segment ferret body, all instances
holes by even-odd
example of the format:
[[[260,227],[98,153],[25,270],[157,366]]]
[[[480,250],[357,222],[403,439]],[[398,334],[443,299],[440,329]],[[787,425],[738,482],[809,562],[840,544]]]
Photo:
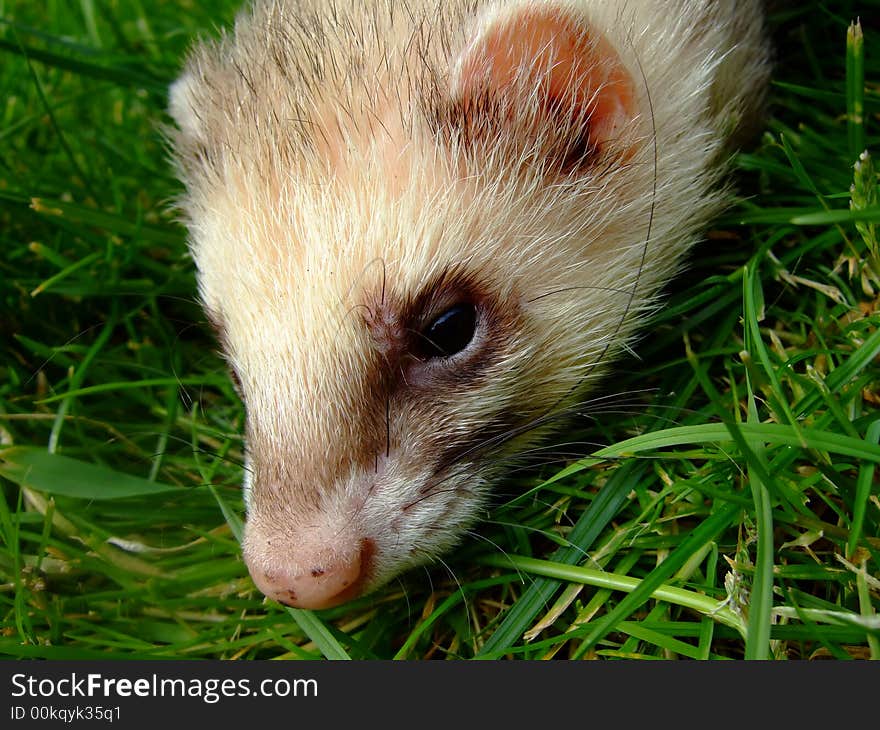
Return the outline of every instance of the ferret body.
[[[696,237],[727,199],[722,178],[732,139],[754,120],[767,75],[767,55],[758,0],[509,0],[505,2],[398,0],[259,0],[220,41],[198,45],[171,91],[172,145],[187,194],[181,200],[205,309],[215,328],[247,409],[244,557],[256,585],[268,596],[294,607],[321,608],[344,602],[445,551],[472,525],[504,463],[545,436],[629,341]]]

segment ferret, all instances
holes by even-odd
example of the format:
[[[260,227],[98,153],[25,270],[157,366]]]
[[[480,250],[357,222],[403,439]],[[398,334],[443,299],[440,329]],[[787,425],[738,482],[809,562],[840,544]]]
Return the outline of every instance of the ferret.
[[[430,561],[452,547],[479,516],[505,465],[549,435],[631,341],[700,232],[730,199],[725,174],[734,145],[758,121],[768,73],[768,51],[759,0],[258,0],[236,20],[233,32],[195,46],[170,92],[171,150],[185,190],[179,202],[198,276],[199,295],[246,408],[243,557],[255,584],[266,596],[289,606],[321,610],[369,593],[410,567]]]

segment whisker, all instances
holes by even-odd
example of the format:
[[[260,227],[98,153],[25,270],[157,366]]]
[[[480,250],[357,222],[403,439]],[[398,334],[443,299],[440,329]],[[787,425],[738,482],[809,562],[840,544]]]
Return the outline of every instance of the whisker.
[[[608,393],[586,399],[554,413],[549,413],[504,433],[491,437],[459,454],[454,459],[437,470],[433,479],[420,489],[421,497],[405,507],[410,508],[430,495],[448,493],[455,490],[437,488],[461,474],[453,469],[467,458],[484,458],[486,452],[530,431],[550,425],[555,421],[566,419],[572,416],[579,416],[595,420],[597,415],[645,415],[647,409],[635,407],[642,404],[633,398],[638,395],[656,392],[656,389],[643,389],[624,393]],[[555,463],[565,463],[573,459],[582,458],[588,454],[578,451],[559,451],[563,446],[591,446],[599,449],[607,444],[583,440],[535,446],[529,449],[493,456],[495,467],[536,459],[546,452],[551,459],[539,459],[538,463],[524,463],[512,469],[507,465],[505,473],[512,474]],[[672,411],[678,414],[683,409],[663,404],[651,404],[651,409]],[[654,418],[663,422],[677,424],[678,420],[658,414],[652,414]]]
[[[468,597],[456,574],[452,569],[449,564],[444,561],[440,556],[436,556],[433,558],[444,567],[454,581],[458,588],[458,592],[460,592],[462,597],[462,602],[465,608],[465,612],[469,614],[468,601]]]
[[[629,294],[627,290],[611,287],[583,285],[584,286],[572,286],[556,289],[526,300],[526,303],[533,303],[554,295],[579,290],[592,290],[618,294]]]
[[[594,562],[588,553],[579,546],[557,533],[553,533],[526,525],[496,520],[487,520],[486,523],[502,527],[512,527],[529,531],[534,534],[539,535],[548,539],[562,547],[571,548],[581,554],[583,558],[593,564]]]
[[[652,233],[657,201],[658,169],[659,157],[657,137],[656,120],[650,91],[646,76],[639,57],[635,53],[635,58],[643,84],[649,111],[652,130],[653,164],[651,201],[647,219],[647,227],[638,268],[633,285],[628,293],[628,298],[622,314],[618,320],[615,328],[610,337],[606,338],[605,345],[594,362],[588,365],[587,370],[578,381],[550,410],[551,412],[581,387],[603,361],[611,346],[615,341],[630,313],[642,276],[647,258],[648,249]]]
[[[390,394],[386,399],[385,417],[386,425],[386,459],[391,457],[390,456],[391,428],[390,427]]]
[[[462,533],[469,537],[486,542],[497,550],[501,554],[510,559],[510,554],[500,545],[486,536],[472,530],[467,530]],[[524,576],[522,572],[514,564],[514,569],[521,583],[525,583]]]
[[[500,434],[494,435],[456,455],[456,459],[450,464],[445,465],[444,469],[454,465],[475,454],[479,454],[491,448],[502,445],[518,437],[565,419],[575,415],[590,415],[580,413],[589,403],[606,401],[610,396],[600,396],[586,401],[582,401],[555,412],[551,411]]]
[[[404,505],[401,509],[402,512],[407,511],[416,505],[431,497],[446,493],[468,493],[475,494],[472,490],[459,486],[457,486],[450,489],[442,490],[432,490],[423,492],[420,497]]]

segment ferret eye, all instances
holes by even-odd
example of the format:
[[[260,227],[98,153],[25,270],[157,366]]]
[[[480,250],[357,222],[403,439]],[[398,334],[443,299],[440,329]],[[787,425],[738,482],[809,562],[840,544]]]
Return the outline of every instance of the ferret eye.
[[[474,337],[477,320],[477,315],[475,306],[471,304],[458,304],[446,310],[421,331],[417,348],[420,356],[426,359],[449,357],[465,349]]]

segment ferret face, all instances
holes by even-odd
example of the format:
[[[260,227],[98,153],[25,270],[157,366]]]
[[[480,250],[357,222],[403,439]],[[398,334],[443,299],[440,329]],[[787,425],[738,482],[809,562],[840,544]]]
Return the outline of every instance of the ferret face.
[[[464,183],[441,159],[423,160],[411,170],[435,170],[389,186],[384,152],[358,162],[356,178],[275,193],[273,221],[256,226],[244,212],[255,205],[252,186],[233,199],[225,188],[205,229],[205,251],[248,252],[240,267],[202,265],[201,292],[247,407],[248,520],[243,551],[255,582],[266,594],[290,605],[321,607],[344,600],[448,549],[476,517],[490,485],[514,455],[542,434],[541,419],[575,387],[586,372],[582,352],[594,352],[593,363],[605,342],[598,325],[610,321],[613,282],[597,283],[605,301],[583,315],[584,275],[564,246],[546,252],[540,241],[560,235],[551,200],[534,201],[535,191]],[[487,230],[484,211],[500,208]],[[534,216],[543,204],[548,214]],[[575,321],[582,334],[569,331]],[[535,281],[537,266],[546,272]]]
[[[244,557],[256,585],[268,596],[292,606],[322,609],[348,600],[447,550],[479,515],[488,489],[515,457],[540,438],[626,339],[702,221],[715,209],[708,163],[718,146],[707,111],[711,88],[707,80],[669,79],[669,108],[652,109],[653,130],[647,125],[645,91],[634,80],[634,62],[615,50],[616,42],[571,3],[513,2],[474,12],[470,3],[450,3],[438,19],[414,2],[408,14],[340,7],[332,20],[316,4],[273,1],[240,18],[234,38],[197,50],[171,94],[171,112],[179,127],[172,140],[187,194],[183,201],[203,301],[247,408]],[[656,215],[658,185],[672,200]],[[677,174],[666,173],[667,159],[675,159]],[[693,148],[679,143],[685,126]],[[648,266],[644,251],[656,239]]]

